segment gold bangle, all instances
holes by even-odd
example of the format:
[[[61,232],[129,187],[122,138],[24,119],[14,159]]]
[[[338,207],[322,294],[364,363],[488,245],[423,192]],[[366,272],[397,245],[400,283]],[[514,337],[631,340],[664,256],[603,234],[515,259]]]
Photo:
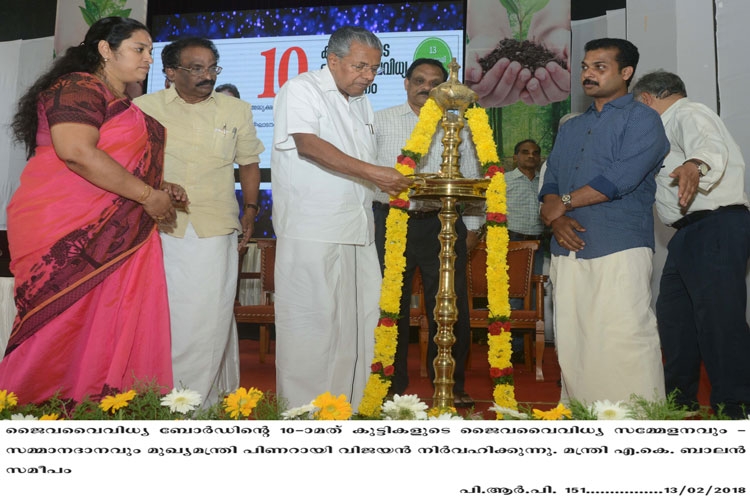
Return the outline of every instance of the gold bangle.
[[[141,196],[138,201],[138,203],[142,204],[148,199],[151,194],[153,189],[150,185],[146,184],[144,188],[144,190]]]

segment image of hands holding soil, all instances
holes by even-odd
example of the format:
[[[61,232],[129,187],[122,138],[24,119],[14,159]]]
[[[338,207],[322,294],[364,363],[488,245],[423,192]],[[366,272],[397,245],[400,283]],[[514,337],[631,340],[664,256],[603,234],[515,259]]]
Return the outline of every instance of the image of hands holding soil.
[[[544,105],[565,100],[570,95],[570,68],[569,55],[571,35],[570,20],[570,0],[468,0],[467,27],[468,40],[466,56],[465,81],[479,95],[479,104],[485,107],[503,107],[519,101],[532,105]]]

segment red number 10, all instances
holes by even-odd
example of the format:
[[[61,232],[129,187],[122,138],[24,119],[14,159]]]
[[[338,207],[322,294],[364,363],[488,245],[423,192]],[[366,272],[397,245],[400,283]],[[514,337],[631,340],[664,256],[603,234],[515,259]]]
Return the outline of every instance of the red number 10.
[[[305,53],[301,47],[294,46],[287,49],[282,55],[279,62],[278,75],[278,84],[280,88],[289,78],[289,64],[292,53],[296,53],[298,62],[298,74],[308,71],[308,62]],[[275,60],[276,48],[271,49],[260,53],[266,58],[264,84],[264,91],[256,97],[260,98],[273,98],[276,94],[274,89],[275,69]]]

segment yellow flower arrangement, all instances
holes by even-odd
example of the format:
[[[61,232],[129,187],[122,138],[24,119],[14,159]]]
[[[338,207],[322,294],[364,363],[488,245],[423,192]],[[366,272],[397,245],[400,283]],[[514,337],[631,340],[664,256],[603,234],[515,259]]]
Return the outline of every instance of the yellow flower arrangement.
[[[52,413],[48,414],[45,414],[40,417],[39,420],[61,420],[58,413]]]
[[[363,396],[357,412],[366,417],[375,417],[379,415],[381,407],[390,387],[398,335],[398,322],[403,284],[403,275],[406,263],[405,252],[408,221],[407,210],[409,206],[408,189],[395,197],[391,197],[390,204],[391,209],[386,220],[386,240],[384,261],[385,265],[381,289],[380,306],[380,320],[375,330],[375,348],[371,371]],[[421,109],[419,119],[394,168],[405,176],[413,175],[416,165],[422,157],[427,154],[439,121],[443,113],[431,97]]]
[[[457,416],[458,414],[456,408],[451,406],[446,408],[434,407],[429,409],[426,413],[428,418],[437,418],[445,414],[449,414],[452,416]]]
[[[18,402],[16,394],[12,392],[8,392],[7,390],[0,390],[0,412],[7,408],[10,409],[16,406]]]
[[[137,394],[135,390],[130,390],[124,393],[119,393],[115,395],[110,395],[103,398],[98,406],[105,412],[110,411],[113,413],[120,409],[128,406],[128,402],[132,400]]]
[[[315,414],[316,420],[347,420],[352,416],[353,412],[351,405],[346,399],[346,395],[342,394],[337,397],[333,396],[329,391],[319,396],[311,403],[320,409]]]
[[[486,112],[483,108],[474,107],[467,110],[465,115],[472,133],[480,163],[490,181],[486,194],[487,228],[486,242],[487,248],[487,268],[486,273],[488,288],[488,359],[490,367],[490,375],[494,382],[493,400],[499,407],[517,410],[518,406],[515,396],[513,381],[513,370],[511,360],[510,308],[509,304],[507,255],[509,239],[506,222],[507,205],[504,172],[500,166],[496,146]],[[498,412],[497,418],[502,419],[502,413]]]
[[[255,388],[246,389],[241,387],[239,389],[225,397],[223,404],[225,412],[229,413],[231,418],[239,419],[240,415],[248,418],[263,396],[263,392]]]
[[[555,420],[570,419],[572,418],[572,414],[571,410],[564,406],[563,403],[559,403],[558,406],[550,410],[546,411],[535,409],[533,411],[533,415],[535,419],[542,420]]]

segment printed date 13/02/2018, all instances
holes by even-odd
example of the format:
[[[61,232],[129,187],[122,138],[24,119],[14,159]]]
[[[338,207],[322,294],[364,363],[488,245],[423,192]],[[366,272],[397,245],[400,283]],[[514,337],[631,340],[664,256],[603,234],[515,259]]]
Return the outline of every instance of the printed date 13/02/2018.
[[[702,495],[717,494],[724,494],[745,493],[747,488],[740,486],[731,487],[715,486],[711,485],[707,486],[684,486],[666,487],[661,490],[645,491],[600,490],[594,490],[583,487],[565,487],[566,493],[599,494],[609,494],[613,493],[630,494],[675,494],[679,495],[690,494],[698,494]]]
[[[710,494],[744,494],[748,490],[743,486],[734,486],[730,487],[722,486],[684,486],[679,486],[665,487],[659,490],[640,490],[636,488],[622,489],[603,489],[583,487],[565,487],[564,491],[568,494],[631,494],[636,495],[669,494],[681,496],[686,495],[699,495],[706,496]],[[465,494],[478,493],[485,494],[490,493],[494,493],[506,495],[517,493],[557,494],[557,492],[553,487],[549,485],[536,489],[529,489],[522,486],[510,487],[482,487],[475,484],[473,487],[461,489],[460,492]]]

